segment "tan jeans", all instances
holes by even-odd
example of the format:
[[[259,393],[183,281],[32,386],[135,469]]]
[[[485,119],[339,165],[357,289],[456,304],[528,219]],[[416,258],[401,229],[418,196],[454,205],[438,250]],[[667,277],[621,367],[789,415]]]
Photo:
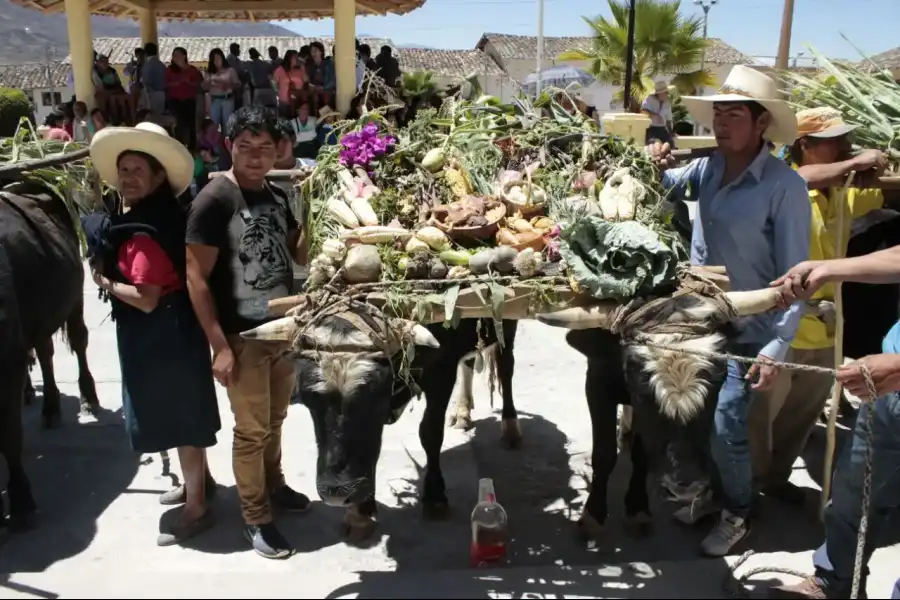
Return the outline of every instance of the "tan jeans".
[[[749,418],[749,434],[754,480],[764,485],[777,485],[788,481],[795,461],[799,457],[823,410],[832,389],[832,378],[824,374],[784,369],[779,375],[775,388],[770,394],[761,395],[751,404]],[[786,358],[787,362],[831,368],[834,363],[834,348],[811,350],[802,350],[791,348]]]
[[[293,363],[281,355],[283,346],[244,340],[237,336],[229,336],[229,343],[236,358],[236,380],[227,390],[235,420],[233,448],[233,469],[244,519],[247,524],[265,524],[272,520],[268,492],[285,485],[281,464],[282,454],[282,426],[287,415],[295,377]]]

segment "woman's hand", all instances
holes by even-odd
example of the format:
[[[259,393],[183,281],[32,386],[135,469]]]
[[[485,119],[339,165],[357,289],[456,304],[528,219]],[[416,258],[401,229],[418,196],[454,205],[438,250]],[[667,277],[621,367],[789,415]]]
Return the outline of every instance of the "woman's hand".
[[[829,281],[830,271],[827,261],[804,261],[791,268],[787,273],[769,284],[773,287],[779,287],[778,302],[780,308],[785,309],[797,301],[809,300],[823,285]]]
[[[94,282],[98,287],[106,289],[108,287],[109,281],[98,269],[93,266],[91,268],[91,275]]]
[[[855,362],[838,368],[836,376],[837,381],[843,385],[846,390],[855,396],[867,400],[873,400],[861,368],[860,363],[865,364],[868,369],[875,387],[876,398],[892,392],[900,391],[900,354],[879,354],[865,357]]]
[[[235,381],[236,361],[233,351],[230,346],[226,345],[218,350],[214,351],[212,367],[214,377],[223,387],[229,387]]]

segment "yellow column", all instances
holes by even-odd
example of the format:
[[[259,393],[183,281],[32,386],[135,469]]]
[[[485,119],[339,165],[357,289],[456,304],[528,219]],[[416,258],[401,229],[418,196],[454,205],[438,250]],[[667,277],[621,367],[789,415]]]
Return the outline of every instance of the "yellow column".
[[[75,94],[78,100],[84,102],[90,111],[94,106],[94,88],[92,80],[93,60],[92,35],[89,4],[88,0],[64,0],[68,34],[71,64],[74,82]]]
[[[356,92],[356,72],[355,23],[356,11],[355,0],[334,0],[335,50],[336,100],[337,110],[344,115],[349,109],[351,101]]]
[[[157,26],[156,13],[152,3],[150,3],[150,9],[138,9],[138,18],[142,45],[149,42],[158,43],[158,30]]]

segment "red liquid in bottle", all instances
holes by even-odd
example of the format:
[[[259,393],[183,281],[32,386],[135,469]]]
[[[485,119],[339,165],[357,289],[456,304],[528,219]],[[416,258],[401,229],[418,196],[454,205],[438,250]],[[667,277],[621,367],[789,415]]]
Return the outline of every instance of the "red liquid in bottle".
[[[501,505],[497,503],[492,480],[488,478],[479,480],[479,501],[471,514],[472,536],[470,551],[470,567],[492,566],[502,562],[506,555],[508,540],[508,521],[506,512]]]

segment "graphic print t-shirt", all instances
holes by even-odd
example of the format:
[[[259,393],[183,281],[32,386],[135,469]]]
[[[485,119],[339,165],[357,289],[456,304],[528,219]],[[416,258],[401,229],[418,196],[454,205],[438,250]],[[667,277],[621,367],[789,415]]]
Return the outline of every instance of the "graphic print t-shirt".
[[[233,334],[255,327],[271,319],[268,315],[268,300],[290,295],[293,278],[292,259],[288,247],[289,234],[298,227],[283,190],[268,186],[261,190],[242,190],[229,177],[218,177],[205,186],[191,204],[188,217],[186,243],[217,247],[219,252],[209,283],[224,333]]]

